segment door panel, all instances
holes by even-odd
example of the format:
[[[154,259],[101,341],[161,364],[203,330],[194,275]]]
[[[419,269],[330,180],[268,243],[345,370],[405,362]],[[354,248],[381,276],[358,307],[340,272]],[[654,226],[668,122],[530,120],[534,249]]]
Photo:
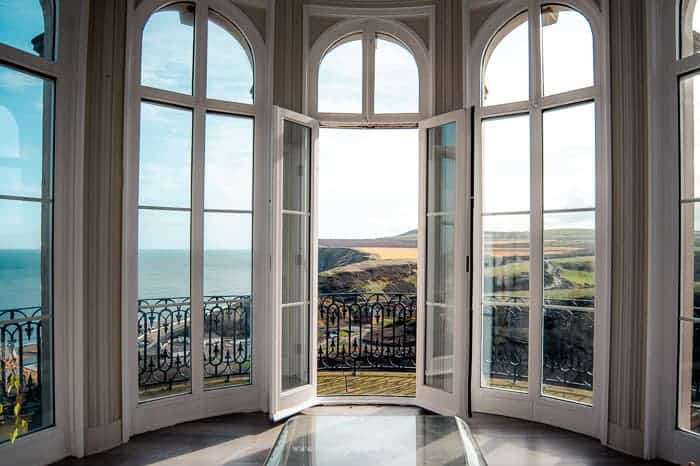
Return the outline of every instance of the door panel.
[[[318,124],[314,119],[275,106],[273,129],[273,245],[272,267],[274,304],[272,343],[273,347],[270,400],[270,416],[275,420],[291,415],[315,402],[316,392],[315,362],[316,358],[316,313],[312,311],[317,307],[316,273],[317,269],[316,234],[316,155],[318,135]]]
[[[460,110],[429,119],[420,123],[421,167],[421,188],[419,232],[419,270],[417,356],[417,401],[419,405],[442,414],[465,416],[467,409],[467,376],[468,330],[467,306],[469,289],[466,241],[469,237],[469,221],[467,197],[469,192],[469,165],[466,154],[467,128],[465,110]]]

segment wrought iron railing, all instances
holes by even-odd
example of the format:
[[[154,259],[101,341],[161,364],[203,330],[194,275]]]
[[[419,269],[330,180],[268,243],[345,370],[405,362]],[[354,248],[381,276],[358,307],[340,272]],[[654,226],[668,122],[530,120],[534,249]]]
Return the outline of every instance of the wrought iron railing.
[[[593,378],[593,352],[594,308],[589,300],[561,300],[547,299],[543,309],[542,355],[543,359],[543,383],[553,385],[586,390],[592,390]],[[513,383],[528,380],[529,309],[526,298],[515,296],[486,297],[483,307],[483,329],[484,347],[482,351],[482,366],[486,372],[485,376],[498,379],[506,379]]]
[[[47,316],[43,315],[41,307],[25,307],[14,309],[0,310],[0,402],[3,406],[3,417],[6,423],[10,422],[14,415],[12,407],[18,394],[13,390],[9,390],[9,377],[13,371],[20,379],[22,409],[21,414],[28,421],[30,431],[42,425],[42,379],[44,359],[47,356],[43,353],[44,337],[44,326]]]
[[[320,295],[318,313],[318,367],[320,371],[345,369],[358,370],[411,371],[415,370],[416,347],[416,295],[396,293],[342,293]]]
[[[189,298],[162,298],[138,300],[138,350],[139,388],[142,392],[156,388],[171,392],[176,386],[187,384],[191,377],[191,304]],[[251,349],[250,296],[207,296],[203,301],[204,323],[203,370],[205,383],[217,381],[227,385],[233,377],[250,376]]]

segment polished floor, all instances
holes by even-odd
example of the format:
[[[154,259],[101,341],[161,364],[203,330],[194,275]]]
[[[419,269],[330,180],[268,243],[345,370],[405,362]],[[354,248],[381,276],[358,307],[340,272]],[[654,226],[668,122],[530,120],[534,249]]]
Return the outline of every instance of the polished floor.
[[[235,466],[263,464],[281,428],[281,424],[272,424],[263,413],[224,416],[183,424],[136,436],[128,443],[104,453],[81,459],[68,459],[55,464],[62,466],[115,466],[119,465],[144,466],[155,466],[224,465]],[[617,453],[601,446],[599,442],[590,438],[555,428],[504,417],[477,414],[468,422],[490,466],[503,465],[582,465],[667,465],[662,462],[646,462]],[[334,406],[310,408],[304,414],[325,415],[414,415],[422,413],[418,408],[391,406]]]

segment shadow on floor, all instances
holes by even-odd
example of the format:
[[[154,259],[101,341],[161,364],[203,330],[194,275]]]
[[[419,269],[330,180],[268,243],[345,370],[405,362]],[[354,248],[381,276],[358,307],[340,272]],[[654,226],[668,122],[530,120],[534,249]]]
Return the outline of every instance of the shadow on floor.
[[[54,465],[59,466],[114,466],[128,465],[139,466],[154,465],[163,466],[212,465],[243,466],[262,465],[283,424],[270,422],[265,413],[251,413],[224,416],[186,423],[135,436],[128,443],[106,452],[81,459],[66,459]],[[490,466],[507,465],[668,465],[664,462],[647,462],[618,453],[604,447],[595,439],[545,425],[492,415],[476,414],[468,423]],[[314,407],[303,412],[308,415],[402,415],[413,416],[427,413],[419,408],[398,406],[364,406],[340,406]]]

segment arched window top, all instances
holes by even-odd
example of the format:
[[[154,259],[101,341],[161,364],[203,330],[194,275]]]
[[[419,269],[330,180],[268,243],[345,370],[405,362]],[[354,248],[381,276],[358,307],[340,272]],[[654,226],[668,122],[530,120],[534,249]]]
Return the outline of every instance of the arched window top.
[[[392,123],[415,122],[428,112],[428,95],[431,69],[429,65],[428,50],[422,39],[410,29],[394,20],[361,17],[342,21],[323,32],[313,44],[308,54],[309,72],[308,89],[310,114],[323,120],[357,124],[372,123]]]
[[[550,96],[595,86],[594,36],[590,22],[585,15],[570,6],[546,3],[541,5],[539,18],[531,18],[528,11],[521,12],[505,23],[489,41],[483,54],[480,97],[483,106],[521,102],[544,96]],[[539,27],[539,46],[533,46],[530,35],[530,28],[534,23]],[[530,61],[534,55],[538,57],[537,63],[541,64],[539,70],[531,70]],[[540,96],[531,96],[533,78]]]
[[[343,38],[332,45],[324,54],[319,65],[318,82],[318,111],[331,113],[362,113],[363,109],[362,97],[363,77],[363,61],[362,34],[353,34]]]
[[[186,94],[192,94],[194,45],[195,5],[188,3],[176,3],[160,9],[153,13],[148,20],[143,30],[142,43],[141,72],[141,84],[150,87]]]
[[[681,36],[681,58],[690,56],[700,52],[700,10],[697,6],[697,0],[683,0],[681,3],[680,22]]]
[[[382,34],[377,34],[375,52],[375,98],[374,111],[379,114],[404,113],[419,113],[419,70],[413,53],[401,42],[390,36]]]
[[[141,53],[141,85],[192,96],[194,90],[195,48],[195,27],[197,12],[194,3],[173,3],[157,10],[149,16],[143,29]],[[252,48],[241,30],[217,12],[211,10],[207,11],[206,29],[206,98],[248,104],[252,104],[255,99],[255,61]]]
[[[54,41],[55,7],[54,1],[26,0],[6,0],[0,3],[0,42],[7,45],[31,54],[53,59],[54,55],[53,45]]]
[[[252,51],[246,39],[238,28],[214,12],[210,12],[208,26],[207,57],[207,97],[215,99],[246,103],[254,103],[254,59]]]
[[[582,88],[593,86],[594,82],[593,34],[588,20],[579,12],[566,6],[558,5],[543,5],[541,9],[541,26],[543,95],[551,95]]]
[[[512,19],[501,28],[494,36],[486,49],[483,61],[482,91],[481,95],[483,105],[493,105],[527,100],[529,95],[529,72],[528,51],[529,37],[528,14],[526,10]]]

